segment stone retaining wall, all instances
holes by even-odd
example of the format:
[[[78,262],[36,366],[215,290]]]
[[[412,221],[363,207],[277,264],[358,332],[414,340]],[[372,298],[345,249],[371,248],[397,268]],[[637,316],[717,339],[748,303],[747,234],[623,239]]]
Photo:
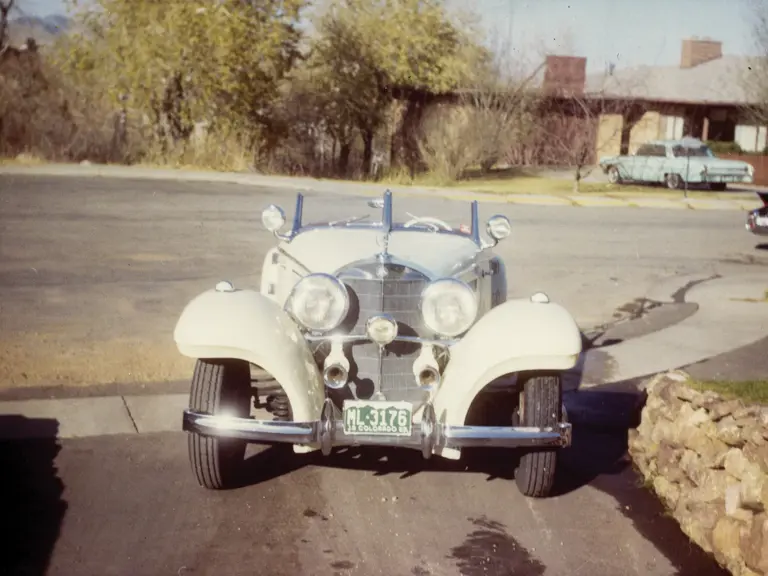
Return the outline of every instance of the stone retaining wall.
[[[768,406],[746,405],[741,400],[728,400],[712,392],[698,392],[686,385],[687,375],[681,372],[673,372],[655,377],[647,387],[648,398],[642,413],[639,428],[630,431],[629,452],[638,469],[690,539],[715,557],[717,561],[735,575],[768,574]]]

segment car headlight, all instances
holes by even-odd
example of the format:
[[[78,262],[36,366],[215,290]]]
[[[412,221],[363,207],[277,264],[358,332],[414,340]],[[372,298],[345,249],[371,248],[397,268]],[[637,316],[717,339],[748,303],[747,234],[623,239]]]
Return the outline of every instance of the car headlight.
[[[303,326],[313,331],[326,332],[332,330],[341,324],[348,312],[349,302],[348,294],[344,285],[336,277],[326,274],[318,273],[306,276],[295,285],[286,303],[285,309]]]
[[[469,329],[477,317],[478,305],[475,294],[467,284],[456,279],[449,278],[437,280],[428,285],[422,296],[421,307],[424,321],[428,328],[440,335],[448,337],[455,337]]]

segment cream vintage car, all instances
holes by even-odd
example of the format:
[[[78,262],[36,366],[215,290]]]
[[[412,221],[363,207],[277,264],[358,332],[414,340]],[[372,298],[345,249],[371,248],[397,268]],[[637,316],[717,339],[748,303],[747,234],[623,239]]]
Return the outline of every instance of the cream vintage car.
[[[175,327],[174,339],[181,354],[196,359],[188,408],[183,413],[183,429],[189,433],[189,456],[199,484],[213,490],[237,485],[247,443],[292,443],[295,454],[319,450],[327,457],[336,446],[393,446],[418,450],[422,455],[458,459],[465,446],[520,450],[515,482],[524,495],[543,498],[551,491],[559,450],[571,444],[571,429],[562,401],[562,374],[577,364],[582,344],[580,330],[569,312],[540,292],[525,298],[507,299],[506,265],[492,249],[512,231],[508,218],[500,214],[489,218],[482,235],[477,202],[471,204],[471,224],[455,229],[435,217],[415,217],[402,223],[393,221],[392,193],[388,191],[367,203],[382,212],[380,222],[363,222],[366,217],[309,225],[303,223],[303,196],[298,194],[291,229],[282,234],[286,221],[283,210],[272,204],[263,211],[262,222],[280,241],[264,258],[260,290],[236,287],[226,280],[188,302]],[[251,367],[266,371],[279,383],[278,393],[271,395],[271,420],[254,418]],[[498,418],[487,414],[469,418],[470,408],[491,393],[513,400]]]

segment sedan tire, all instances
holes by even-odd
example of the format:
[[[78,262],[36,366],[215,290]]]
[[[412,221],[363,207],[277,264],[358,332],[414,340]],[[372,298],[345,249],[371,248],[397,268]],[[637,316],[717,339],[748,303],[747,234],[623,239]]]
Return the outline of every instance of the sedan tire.
[[[617,166],[611,166],[608,171],[608,179],[611,184],[622,184],[622,179]]]
[[[679,174],[673,173],[665,175],[665,183],[668,189],[678,190],[684,188],[684,180]]]

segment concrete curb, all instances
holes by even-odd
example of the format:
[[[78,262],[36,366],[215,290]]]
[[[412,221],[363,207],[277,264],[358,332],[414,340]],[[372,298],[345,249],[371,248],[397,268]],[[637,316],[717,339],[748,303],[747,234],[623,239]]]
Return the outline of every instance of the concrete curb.
[[[188,406],[189,394],[117,396],[0,402],[0,440],[38,439],[55,437],[62,438],[78,438],[94,436],[125,434],[129,435],[165,432],[181,432],[182,412]],[[271,419],[271,415],[263,409],[255,411],[258,418]],[[57,421],[57,426],[41,425]]]
[[[0,175],[34,176],[97,177],[150,180],[170,180],[184,182],[212,182],[287,189],[296,191],[338,194],[378,195],[386,188],[399,195],[440,197],[464,201],[476,200],[485,203],[506,203],[548,206],[653,208],[661,209],[728,210],[744,210],[759,207],[760,203],[756,195],[754,203],[742,196],[727,200],[719,199],[682,198],[678,199],[643,197],[618,198],[608,195],[596,195],[498,194],[456,189],[414,187],[367,183],[357,183],[299,177],[270,176],[255,174],[166,169],[122,166],[96,165],[47,164],[36,166],[0,166]]]

